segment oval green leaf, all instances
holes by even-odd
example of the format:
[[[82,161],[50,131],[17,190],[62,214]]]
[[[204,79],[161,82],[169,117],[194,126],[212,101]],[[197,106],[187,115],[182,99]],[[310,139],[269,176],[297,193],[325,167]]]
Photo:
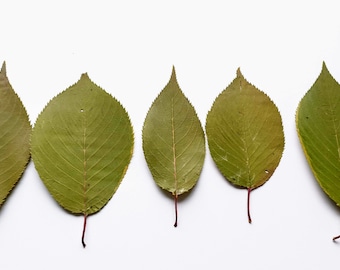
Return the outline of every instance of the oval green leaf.
[[[118,101],[91,81],[87,74],[83,74],[78,82],[55,97],[51,100],[37,118],[32,134],[32,158],[39,175],[50,193],[63,208],[74,214],[84,215],[84,233],[86,225],[86,217],[97,212],[104,207],[116,191],[124,176],[131,159],[133,150],[133,131],[128,114]],[[83,232],[82,242],[85,248]]]
[[[6,66],[4,61],[0,74],[0,206],[2,206],[10,192],[14,187],[21,177],[30,159],[30,141],[31,127],[27,113],[21,101],[10,84],[6,74]]]
[[[203,129],[194,108],[190,103],[181,90],[176,79],[174,67],[169,82],[154,101],[146,116],[143,129],[143,149],[147,164],[156,183],[163,189],[173,194],[175,201],[175,206],[176,220],[174,226],[177,227],[177,204],[178,196],[185,192],[189,191],[197,182],[203,166],[205,154],[205,139]]]
[[[340,205],[340,86],[329,72],[324,62],[322,70],[314,84],[301,100],[298,107],[296,115],[296,125],[299,138],[306,157],[316,179],[323,190],[339,207]],[[340,237],[334,237],[334,240]]]
[[[279,163],[284,149],[284,136],[281,117],[277,108],[267,95],[246,81],[238,68],[237,76],[233,81],[215,100],[207,116],[206,125],[206,130],[210,152],[212,157],[218,168],[227,180],[233,184],[240,187],[247,188],[248,192],[248,220],[250,224],[251,222],[249,207],[249,197],[252,190],[262,185],[271,177]]]

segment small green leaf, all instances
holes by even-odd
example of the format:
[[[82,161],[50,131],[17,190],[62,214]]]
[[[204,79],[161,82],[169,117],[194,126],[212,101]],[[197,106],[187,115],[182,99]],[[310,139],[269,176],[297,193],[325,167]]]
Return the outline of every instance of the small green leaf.
[[[209,148],[213,159],[219,169],[226,179],[236,186],[247,188],[248,192],[248,220],[250,224],[251,222],[249,207],[249,197],[252,190],[262,185],[271,177],[279,163],[284,149],[284,137],[281,117],[277,108],[267,95],[246,81],[238,68],[237,76],[233,81],[216,99],[212,107],[207,116],[206,125],[206,130]]]
[[[127,113],[120,103],[109,94],[92,82],[87,74],[83,74],[78,82],[55,97],[48,103],[37,119],[32,134],[32,158],[39,175],[50,193],[63,208],[74,214],[84,214],[84,227],[82,241],[85,248],[84,237],[87,216],[95,213],[102,209],[116,191],[124,176],[132,156],[133,148],[133,130]]]
[[[17,95],[14,91],[9,82],[6,73],[6,66],[4,61],[0,74],[0,207],[5,201],[5,200],[20,178],[24,171],[30,159],[30,141],[31,127],[27,113],[22,103]]]
[[[323,190],[339,207],[340,205],[340,86],[329,72],[324,62],[323,64],[322,71],[312,87],[305,95],[300,102],[296,114],[296,124],[298,135],[306,157],[316,179]],[[338,235],[334,240],[340,237]]]
[[[176,220],[174,226],[177,227],[177,204],[178,196],[185,192],[189,191],[197,182],[202,169],[205,155],[205,142],[204,131],[193,107],[184,95],[177,82],[174,68],[169,82],[154,101],[145,119],[143,130],[143,147],[144,153],[148,166],[157,185],[173,194],[175,201],[175,206]]]

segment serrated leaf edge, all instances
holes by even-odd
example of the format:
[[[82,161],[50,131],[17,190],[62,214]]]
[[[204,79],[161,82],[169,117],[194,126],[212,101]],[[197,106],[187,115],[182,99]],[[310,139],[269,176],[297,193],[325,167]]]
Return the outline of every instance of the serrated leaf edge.
[[[307,161],[308,165],[312,172],[314,177],[325,194],[338,206],[340,206],[340,204],[335,201],[326,189],[323,188],[323,185],[317,176],[317,174],[313,167],[312,165],[311,167],[311,161],[306,149],[303,143],[302,138],[299,131],[298,123],[299,123],[298,119],[301,102],[309,92],[317,83],[320,77],[324,71],[326,71],[328,76],[332,79],[340,86],[339,82],[335,79],[329,71],[326,65],[325,61],[322,62],[322,67],[317,78],[311,86],[305,93],[298,103],[298,106],[295,113],[295,120],[296,130],[302,150]]]
[[[40,116],[44,113],[45,109],[49,106],[52,101],[61,95],[68,90],[72,88],[77,84],[84,78],[90,81],[94,86],[99,88],[102,91],[109,95],[113,100],[119,104],[124,111],[129,121],[132,132],[132,145],[130,155],[129,162],[122,173],[122,176],[117,186],[114,190],[113,194],[109,199],[103,206],[102,208],[95,212],[90,214],[71,211],[67,209],[63,206],[62,207],[65,211],[74,215],[84,215],[88,216],[93,215],[97,213],[106,206],[115,193],[118,189],[122,181],[125,176],[130,164],[133,157],[135,144],[135,138],[134,131],[131,120],[130,116],[125,108],[117,98],[116,98],[110,93],[105,90],[100,86],[92,81],[88,75],[87,73],[82,73],[79,79],[74,83],[50,99],[43,108],[38,115],[35,122],[36,123]],[[49,191],[49,193],[53,198],[56,202],[58,202],[57,198],[51,193]],[[35,127],[34,125],[32,130],[31,135],[34,133],[34,129]],[[34,164],[34,157],[32,157],[33,162]]]
[[[205,160],[206,150],[206,135],[202,125],[202,123],[198,116],[195,108],[190,101],[184,94],[184,93],[178,83],[175,68],[176,67],[172,66],[172,72],[170,78],[168,82],[158,94],[156,98],[153,101],[147,112],[147,113],[144,119],[142,130],[144,130],[145,125],[145,121],[151,109],[156,101],[169,84],[173,78],[179,90],[182,95],[194,110],[195,115],[199,121],[200,126],[202,131],[203,131],[204,141],[204,158]],[[181,193],[177,194],[178,195],[180,195],[189,192],[195,185],[193,187]],[[162,186],[157,184],[161,189],[167,192],[169,192],[166,188]],[[144,132],[142,132],[142,143],[144,140]],[[173,197],[174,195],[175,197],[177,192],[172,192]],[[203,163],[200,174],[201,173],[204,165],[204,161],[203,159]],[[144,147],[142,147],[143,149],[144,156],[145,158],[145,154]]]
[[[278,165],[273,171],[268,179],[273,175],[280,163],[284,154],[285,150],[285,144],[286,146],[285,139],[285,133],[282,118],[282,116],[278,107],[274,101],[270,98],[270,96],[260,89],[258,88],[247,80],[242,73],[240,67],[238,67],[236,73],[236,78],[233,79],[228,85],[228,86],[223,89],[217,96],[213,102],[206,116],[206,119],[214,106],[217,100],[233,83],[236,79],[240,78],[244,80],[245,82],[253,87],[258,91],[265,95],[268,99],[274,106],[275,107],[277,112],[280,116],[281,122],[280,120],[280,125],[282,129],[283,135],[283,146],[282,153],[278,162]],[[248,187],[241,186],[234,183],[228,180],[229,183],[236,187],[239,187],[248,189]],[[249,189],[254,190],[264,185],[267,181],[265,181],[260,185],[251,188]],[[207,121],[206,120],[205,129],[206,130]],[[227,177],[221,173],[226,179],[227,179]],[[209,145],[209,139],[208,141],[208,147]]]
[[[24,165],[22,170],[18,178],[13,184],[8,191],[5,197],[0,202],[0,210],[3,205],[12,192],[15,187],[18,183],[19,181],[22,177],[31,159],[31,139],[32,129],[32,125],[27,112],[26,108],[23,103],[22,101],[12,86],[7,76],[6,60],[5,62],[4,60],[1,68],[0,73],[2,73],[6,79],[10,89],[14,94],[18,100],[21,105],[23,109],[29,125],[30,130],[29,139],[29,145],[28,150],[29,154],[28,155],[26,164]]]

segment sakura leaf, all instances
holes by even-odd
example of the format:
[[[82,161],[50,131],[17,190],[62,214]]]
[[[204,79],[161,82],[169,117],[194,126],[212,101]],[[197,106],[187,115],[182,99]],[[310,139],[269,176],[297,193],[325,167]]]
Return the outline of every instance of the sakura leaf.
[[[298,134],[304,153],[316,179],[323,190],[339,207],[340,205],[340,86],[329,72],[324,62],[322,70],[314,84],[301,100],[298,107],[296,115],[296,125]],[[340,237],[338,235],[334,240]]]
[[[133,149],[133,130],[127,113],[120,103],[109,94],[92,82],[87,74],[83,74],[78,82],[53,98],[39,115],[32,132],[32,157],[37,170],[42,180],[50,193],[63,208],[74,214],[80,214],[84,216],[84,226],[82,238],[82,243],[85,248],[84,238],[87,216],[95,213],[102,209],[116,191],[124,176],[131,158]]]
[[[236,186],[247,188],[248,192],[248,220],[251,224],[249,205],[250,192],[265,183],[271,177],[279,163],[283,152],[284,144],[284,137],[282,123],[280,114],[277,108],[267,95],[246,81],[238,68],[237,76],[233,81],[216,99],[212,107],[207,116],[206,125],[206,130],[209,148],[213,159],[219,169],[226,179]]]
[[[0,74],[0,206],[2,206],[10,192],[14,187],[23,173],[30,159],[30,141],[31,127],[27,113],[22,103],[10,84],[6,74],[6,66],[4,61]]]
[[[169,82],[155,100],[149,110],[144,123],[143,132],[143,147],[144,153],[148,166],[157,185],[173,194],[175,201],[175,208],[176,218],[174,226],[177,227],[177,206],[178,196],[185,192],[189,191],[197,182],[202,169],[205,155],[205,142],[204,131],[193,107],[184,95],[179,86],[176,79],[175,69],[173,68],[172,74]]]

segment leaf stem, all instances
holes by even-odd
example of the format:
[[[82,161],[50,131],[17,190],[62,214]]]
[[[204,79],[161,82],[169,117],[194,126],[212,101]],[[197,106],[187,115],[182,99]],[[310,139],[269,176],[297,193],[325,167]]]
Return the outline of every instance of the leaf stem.
[[[335,241],[340,238],[340,235],[339,235],[335,237],[333,237],[333,241]]]
[[[248,188],[247,203],[247,207],[248,221],[251,225],[252,221],[250,213],[250,194],[252,190],[251,188]]]
[[[177,208],[178,202],[178,196],[175,192],[174,198],[175,206],[175,220],[174,227],[177,227],[178,215],[178,206]]]
[[[85,236],[86,226],[87,220],[87,216],[88,215],[84,214],[84,222],[83,226],[82,239],[82,244],[85,249],[86,245],[86,244],[84,240]]]

